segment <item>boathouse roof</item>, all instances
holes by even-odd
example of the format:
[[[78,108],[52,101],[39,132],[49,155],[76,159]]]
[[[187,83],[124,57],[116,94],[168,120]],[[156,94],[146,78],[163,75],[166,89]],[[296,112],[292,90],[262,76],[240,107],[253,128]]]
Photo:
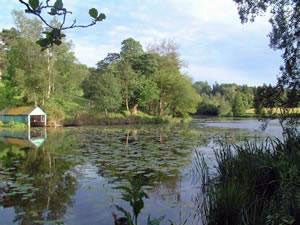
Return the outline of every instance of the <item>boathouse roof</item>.
[[[14,116],[25,115],[23,116],[33,114],[45,115],[45,113],[41,108],[33,106],[23,106],[21,107],[17,107],[7,108],[1,111],[0,110],[0,115]]]

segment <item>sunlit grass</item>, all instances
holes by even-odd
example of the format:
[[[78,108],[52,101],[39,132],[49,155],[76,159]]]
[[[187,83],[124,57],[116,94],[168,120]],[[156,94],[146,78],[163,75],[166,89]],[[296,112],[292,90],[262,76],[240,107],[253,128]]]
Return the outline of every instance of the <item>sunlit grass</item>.
[[[287,110],[283,111],[283,109],[279,108],[275,108],[271,109],[269,108],[265,108],[263,109],[263,113],[270,114],[279,115],[284,112],[286,112],[290,114],[300,114],[300,107],[296,107],[298,108],[290,108]],[[255,114],[255,109],[253,108],[249,109],[247,109],[246,112],[247,115],[251,115],[255,116],[256,112]]]

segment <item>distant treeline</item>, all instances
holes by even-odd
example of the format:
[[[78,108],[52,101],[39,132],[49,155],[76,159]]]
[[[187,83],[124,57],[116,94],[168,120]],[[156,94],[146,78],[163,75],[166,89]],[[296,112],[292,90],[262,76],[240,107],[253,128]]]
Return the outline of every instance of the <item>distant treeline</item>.
[[[250,87],[246,85],[228,84],[220,84],[216,83],[211,86],[207,82],[197,81],[193,85],[197,92],[202,98],[202,101],[199,106],[197,112],[198,114],[216,116],[241,116],[245,115],[247,109],[250,109],[254,107],[254,101],[255,97],[256,89],[255,87]]]
[[[267,85],[266,84],[257,87],[253,87],[245,85],[231,84],[220,84],[216,83],[211,86],[206,82],[198,81],[193,84],[193,86],[201,97],[202,100],[198,107],[197,114],[212,116],[233,116],[237,117],[246,116],[253,116],[257,115],[270,117],[271,116],[279,116],[279,114],[285,114],[288,116],[294,115],[295,116],[299,116],[300,108],[299,110],[300,104],[294,100],[293,96],[289,96],[289,92],[277,86]],[[282,102],[286,102],[288,106],[282,104]]]

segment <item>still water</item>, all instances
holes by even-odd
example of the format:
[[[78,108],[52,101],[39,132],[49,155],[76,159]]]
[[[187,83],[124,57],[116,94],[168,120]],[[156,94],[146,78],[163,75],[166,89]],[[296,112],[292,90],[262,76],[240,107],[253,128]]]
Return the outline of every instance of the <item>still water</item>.
[[[200,179],[195,172],[195,151],[201,152],[213,167],[213,149],[217,147],[218,141],[222,140],[231,143],[239,143],[246,139],[263,139],[269,136],[280,136],[281,130],[278,121],[271,121],[267,129],[261,130],[262,124],[255,119],[237,120],[194,119],[190,125],[180,126],[98,127],[84,127],[53,129],[34,129],[30,131],[10,130],[0,130],[0,225],[62,224],[75,225],[106,225],[123,224],[121,218],[125,216],[130,217],[134,224],[146,225],[148,219],[162,219],[161,225],[173,223],[177,225],[184,225],[201,224],[201,188]]]

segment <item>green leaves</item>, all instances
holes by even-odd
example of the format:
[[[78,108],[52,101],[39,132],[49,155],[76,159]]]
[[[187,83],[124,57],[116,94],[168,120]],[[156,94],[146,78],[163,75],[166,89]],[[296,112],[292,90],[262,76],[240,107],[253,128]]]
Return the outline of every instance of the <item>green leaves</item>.
[[[100,15],[98,16],[96,20],[98,21],[102,21],[102,20],[106,19],[106,15],[104,13],[100,13]]]
[[[105,19],[106,19],[106,15],[103,13],[99,13],[96,8],[92,8],[89,10],[89,14],[93,19],[89,24],[85,25],[78,25],[75,19],[71,25],[65,25],[67,20],[67,16],[73,13],[65,8],[64,7],[63,0],[53,0],[54,4],[50,4],[50,0],[45,1],[37,0],[30,0],[26,1],[18,1],[25,6],[25,13],[32,14],[39,17],[39,18],[48,29],[55,31],[51,25],[51,22],[47,21],[49,19],[44,16],[43,12],[47,12],[51,16],[56,17],[60,23],[59,30],[59,34],[63,30],[67,30],[77,28],[86,28],[92,26]],[[64,36],[58,35],[54,35],[54,31],[51,37],[40,38],[37,42],[42,48],[43,50],[49,47],[53,47],[53,44],[60,45],[61,43],[61,38]]]
[[[47,38],[43,38],[39,39],[36,43],[42,47],[43,48],[41,49],[46,48],[51,44],[51,40]]]
[[[99,14],[97,9],[95,8],[91,8],[89,11],[89,15],[97,21],[101,21],[105,19],[106,19],[106,15],[103,13],[101,13]]]
[[[39,4],[39,0],[29,0],[29,4],[33,10],[36,10],[39,6],[40,2]]]
[[[56,0],[55,4],[54,2],[54,7],[59,10],[63,9],[63,1],[61,0]]]
[[[60,29],[58,29],[56,28],[49,32],[44,32],[42,33],[46,34],[46,38],[42,38],[37,41],[37,44],[41,46],[42,48],[42,50],[44,50],[49,47],[50,47],[54,44],[56,45],[60,45],[62,43],[61,39],[66,36],[62,33],[61,33]]]
[[[89,14],[92,18],[97,19],[98,15],[98,10],[96,8],[92,8],[89,10]]]
[[[51,12],[50,10],[49,14],[54,16],[55,15],[57,14],[57,10],[55,8],[51,8]]]

